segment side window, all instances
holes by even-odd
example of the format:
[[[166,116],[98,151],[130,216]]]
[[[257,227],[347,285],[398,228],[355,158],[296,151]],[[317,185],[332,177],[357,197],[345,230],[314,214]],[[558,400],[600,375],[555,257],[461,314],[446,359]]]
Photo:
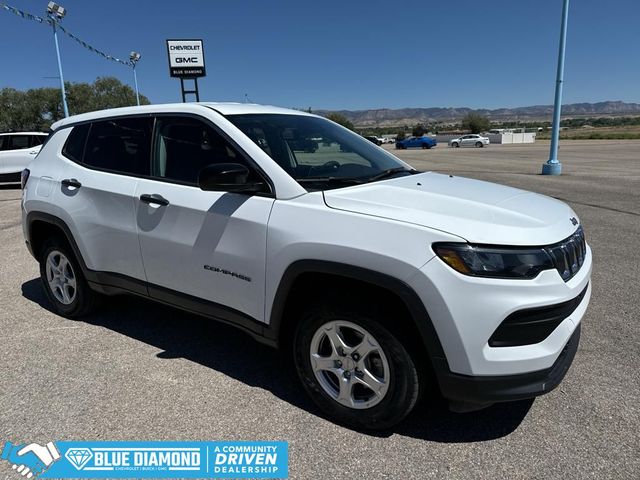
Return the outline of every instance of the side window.
[[[9,137],[7,136],[0,136],[0,151],[8,149],[4,147],[8,147],[8,141]]]
[[[204,122],[193,118],[185,117],[158,117],[156,121],[152,175],[158,177],[177,182],[196,185],[199,172],[206,166],[216,163],[239,163],[254,171],[242,155],[216,131]],[[255,181],[255,174],[251,173],[248,181]]]
[[[150,151],[152,119],[148,117],[141,118],[127,118],[107,120],[92,123],[84,152],[83,163],[87,166],[121,173],[137,175],[149,175],[150,165]]]
[[[29,140],[30,136],[26,135],[11,135],[11,142],[10,149],[14,150],[17,149],[25,149],[30,147]]]
[[[30,144],[30,148],[42,145],[46,137],[42,135],[32,135],[31,138]]]
[[[62,150],[62,154],[66,157],[78,163],[82,163],[83,159],[83,154],[90,125],[91,124],[84,124],[73,127],[71,132],[67,138]]]

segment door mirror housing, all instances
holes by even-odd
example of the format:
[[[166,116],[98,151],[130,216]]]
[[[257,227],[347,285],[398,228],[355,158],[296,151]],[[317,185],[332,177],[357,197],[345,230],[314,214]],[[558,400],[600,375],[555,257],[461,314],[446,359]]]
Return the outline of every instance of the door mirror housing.
[[[203,168],[198,175],[198,185],[202,191],[208,191],[243,192],[252,193],[256,193],[264,190],[264,184],[260,183],[247,183],[250,171],[246,166],[235,163],[219,163],[209,165]]]

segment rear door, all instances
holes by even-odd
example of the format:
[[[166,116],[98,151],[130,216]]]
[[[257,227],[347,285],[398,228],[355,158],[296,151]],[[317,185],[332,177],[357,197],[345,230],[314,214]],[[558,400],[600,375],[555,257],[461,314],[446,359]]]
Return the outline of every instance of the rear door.
[[[32,135],[24,134],[14,134],[8,136],[5,140],[6,144],[3,156],[4,170],[5,173],[17,173],[22,171],[35,156],[38,152],[38,149],[32,149]]]
[[[144,281],[145,277],[141,257],[136,224],[134,195],[138,177],[148,175],[150,170],[150,150],[152,119],[147,116],[103,120],[73,127],[61,152],[65,165],[59,192],[55,201],[67,216],[66,220],[72,231],[88,268],[95,271],[114,273]]]
[[[152,178],[140,179],[135,192],[136,218],[140,239],[140,245],[151,296],[174,303],[185,297],[176,298],[175,293],[184,294],[205,301],[206,309],[216,304],[238,311],[254,319],[264,320],[264,302],[267,223],[274,200],[272,195],[255,195],[208,191],[202,191],[197,184],[198,173],[206,166],[216,163],[241,163],[252,171],[249,181],[263,180],[248,158],[214,125],[203,118],[191,116],[168,115],[157,117],[154,128]]]

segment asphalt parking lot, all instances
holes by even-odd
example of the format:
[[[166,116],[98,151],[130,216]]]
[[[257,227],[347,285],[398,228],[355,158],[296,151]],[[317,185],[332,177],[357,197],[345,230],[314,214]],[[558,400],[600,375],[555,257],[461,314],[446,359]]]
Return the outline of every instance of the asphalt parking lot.
[[[424,405],[393,431],[372,435],[349,430],[325,420],[288,375],[286,362],[275,352],[235,330],[192,315],[126,296],[110,299],[102,311],[81,321],[71,321],[51,313],[39,282],[37,265],[24,247],[20,221],[20,190],[14,187],[0,187],[0,373],[0,440],[45,443],[52,440],[288,440],[291,478],[638,478],[640,455],[640,141],[564,141],[559,149],[565,172],[560,178],[537,175],[548,155],[548,141],[532,145],[492,146],[481,149],[448,149],[444,144],[432,150],[407,150],[395,152],[415,167],[498,182],[553,196],[568,201],[581,218],[594,254],[593,297],[583,324],[581,344],[573,365],[559,389],[536,400],[498,405],[476,413],[452,414],[440,405]],[[3,461],[0,476],[16,479],[16,473]]]

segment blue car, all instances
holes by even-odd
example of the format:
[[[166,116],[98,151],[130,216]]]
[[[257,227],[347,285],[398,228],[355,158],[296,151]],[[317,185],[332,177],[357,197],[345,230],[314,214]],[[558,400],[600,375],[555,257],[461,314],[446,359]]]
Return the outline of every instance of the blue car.
[[[395,145],[396,149],[404,149],[408,148],[417,147],[425,149],[429,149],[437,145],[437,141],[433,138],[427,136],[417,137],[412,136],[402,140],[396,141]]]

